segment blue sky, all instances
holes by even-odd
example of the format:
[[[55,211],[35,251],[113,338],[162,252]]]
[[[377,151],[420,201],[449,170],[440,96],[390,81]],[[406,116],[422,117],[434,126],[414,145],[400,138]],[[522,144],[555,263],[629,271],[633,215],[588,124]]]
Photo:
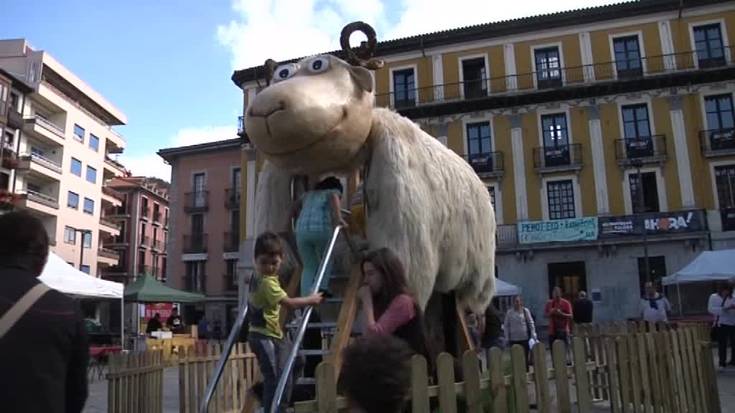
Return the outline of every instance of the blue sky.
[[[566,0],[562,3],[540,0],[516,0],[513,7],[496,0],[265,0],[3,0],[0,22],[0,38],[25,38],[37,49],[46,50],[125,113],[129,124],[118,128],[127,141],[126,151],[121,160],[136,174],[154,175],[168,178],[169,170],[154,153],[161,148],[235,137],[237,115],[243,110],[241,93],[230,80],[233,69],[261,64],[268,56],[277,60],[312,54],[337,48],[339,31],[343,25],[352,20],[364,20],[376,26],[379,40],[461,26],[575,8],[612,3],[608,0]]]

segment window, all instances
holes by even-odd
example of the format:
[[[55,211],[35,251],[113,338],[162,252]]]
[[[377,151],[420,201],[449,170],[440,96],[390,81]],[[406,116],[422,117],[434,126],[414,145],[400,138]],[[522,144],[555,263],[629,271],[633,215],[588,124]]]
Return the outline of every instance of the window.
[[[493,172],[492,145],[490,127],[490,122],[478,122],[476,123],[468,123],[466,126],[468,157],[469,162],[477,172]]]
[[[147,218],[149,214],[148,201],[149,200],[145,197],[141,197],[141,209],[140,213],[142,217]]]
[[[544,151],[544,165],[550,167],[570,164],[569,141],[566,114],[564,113],[545,115],[541,116],[542,131]]]
[[[232,171],[232,186],[235,191],[239,192],[239,191],[241,187],[241,168],[237,167],[239,168],[234,168]]]
[[[485,96],[487,95],[487,75],[484,56],[479,58],[468,59],[462,61],[463,84],[464,96],[466,98],[473,98]]]
[[[706,126],[708,130],[703,132],[705,141],[704,144],[709,146],[710,150],[720,150],[735,149],[735,118],[733,108],[732,94],[723,94],[721,95],[709,96],[705,97]]]
[[[82,165],[81,161],[77,159],[72,157],[71,160],[71,164],[70,169],[71,173],[77,176],[81,177],[82,171]]]
[[[79,125],[78,124],[74,124],[74,137],[81,142],[85,141],[84,140],[85,133],[85,129]]]
[[[700,68],[721,66],[725,64],[725,53],[721,29],[719,23],[712,24],[694,27],[693,30],[696,54],[698,63]]]
[[[642,73],[642,64],[638,38],[637,34],[632,36],[621,37],[613,39],[614,58],[618,77],[620,78],[640,76]]]
[[[549,214],[549,220],[559,219],[573,218],[576,217],[573,184],[572,180],[564,180],[560,181],[547,182],[547,191]]]
[[[538,88],[558,87],[562,85],[561,65],[559,49],[557,46],[539,49],[534,50],[536,76]]]
[[[192,214],[191,217],[191,229],[192,235],[197,234],[202,234],[203,232],[203,215],[201,214]]]
[[[81,271],[89,275],[90,273],[90,266],[88,265],[81,265]]]
[[[735,208],[735,164],[731,165],[721,166],[714,168],[716,186],[720,209],[729,208]]]
[[[75,244],[76,242],[76,232],[73,227],[65,226],[64,231],[64,242],[68,244]]]
[[[227,290],[235,290],[238,288],[237,281],[237,265],[238,259],[227,259],[226,264],[225,285]]]
[[[145,223],[141,223],[140,242],[141,245],[148,245],[148,239],[146,235],[147,231],[147,226]]]
[[[90,133],[89,143],[89,147],[96,152],[99,150],[99,138],[93,134]]]
[[[94,168],[88,165],[87,167],[86,174],[86,180],[91,183],[96,184],[97,170]]]
[[[204,267],[205,261],[186,261],[186,289],[190,291],[204,293],[206,292],[205,278],[204,271]]]
[[[649,262],[649,266],[650,281],[655,283],[659,283],[662,277],[667,276],[665,257],[663,256],[649,256],[648,260]],[[646,275],[645,264],[645,257],[638,257],[637,259],[639,275],[639,285],[641,297],[644,293],[644,285],[649,279]]]
[[[623,127],[627,158],[636,158],[653,156],[654,152],[653,141],[651,137],[648,109],[646,104],[631,105],[622,106]]]
[[[205,179],[206,177],[204,173],[198,173],[193,175],[194,207],[206,207]]]
[[[79,200],[79,196],[76,192],[69,191],[68,193],[67,202],[67,206],[74,209],[78,209]]]
[[[637,173],[631,173],[629,176],[630,194],[633,213],[656,212],[660,211],[658,195],[656,173],[654,172],[641,173],[642,187],[642,201],[643,205],[641,207],[641,194],[639,191],[639,178]]]
[[[489,193],[491,200],[491,204],[494,210],[496,211],[496,198],[495,187],[493,186],[487,186],[487,189]]]
[[[403,107],[414,106],[416,102],[415,100],[416,92],[415,75],[413,67],[408,69],[398,70],[393,72],[394,102],[395,107]]]
[[[83,209],[85,213],[92,215],[94,214],[94,201],[91,199],[85,197],[84,200],[84,209]]]
[[[140,275],[141,274],[148,274],[149,272],[145,264],[146,260],[145,259],[145,252],[143,251],[139,251],[138,256],[138,269],[137,273]]]
[[[92,234],[89,232],[84,232],[82,238],[83,243],[83,247],[86,249],[91,249],[92,243]]]

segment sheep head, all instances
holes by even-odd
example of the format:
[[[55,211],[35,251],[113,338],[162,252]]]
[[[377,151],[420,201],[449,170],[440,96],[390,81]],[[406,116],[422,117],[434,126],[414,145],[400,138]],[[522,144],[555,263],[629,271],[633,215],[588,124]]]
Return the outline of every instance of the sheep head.
[[[245,124],[248,135],[260,153],[277,166],[296,174],[319,174],[348,167],[364,145],[370,132],[374,99],[372,77],[367,67],[373,68],[374,64],[360,60],[354,52],[346,54],[352,62],[363,62],[363,64],[351,64],[331,55],[322,55],[306,58],[298,62],[274,67],[270,84],[258,94],[247,110]],[[342,31],[344,40],[349,25]]]

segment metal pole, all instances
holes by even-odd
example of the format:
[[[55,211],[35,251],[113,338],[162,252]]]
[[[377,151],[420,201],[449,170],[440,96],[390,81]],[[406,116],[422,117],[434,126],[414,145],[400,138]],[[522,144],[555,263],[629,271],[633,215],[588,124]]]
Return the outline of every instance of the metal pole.
[[[293,342],[292,347],[283,370],[280,375],[278,383],[270,409],[270,413],[277,413],[286,385],[299,350],[300,344],[303,339],[309,318],[314,306],[306,306],[304,313],[303,318],[299,326],[295,340]],[[311,294],[317,293],[321,283],[340,231],[342,227],[338,225],[335,229],[323,259],[320,264],[317,278],[314,283]]]
[[[122,350],[125,350],[124,331],[124,297],[121,297],[121,311],[120,320],[121,324],[120,328],[121,346]]]
[[[83,231],[78,231],[81,233],[80,246],[80,256],[79,267],[79,271],[82,271],[83,256],[84,246],[84,240],[85,232]]]

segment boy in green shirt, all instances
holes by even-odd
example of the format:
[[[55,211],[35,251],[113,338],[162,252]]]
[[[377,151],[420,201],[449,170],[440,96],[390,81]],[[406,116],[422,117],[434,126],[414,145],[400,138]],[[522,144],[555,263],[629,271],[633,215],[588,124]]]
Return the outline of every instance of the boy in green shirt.
[[[262,405],[267,413],[270,409],[278,381],[284,367],[290,349],[284,337],[280,322],[280,309],[282,304],[291,309],[320,304],[323,299],[321,292],[307,297],[290,298],[282,288],[278,276],[278,271],[283,259],[283,246],[278,235],[271,232],[265,232],[256,239],[254,251],[256,278],[249,297],[250,327],[248,338],[251,349],[255,353],[263,380],[263,390]],[[290,380],[285,393],[284,402],[288,402],[290,387]]]

